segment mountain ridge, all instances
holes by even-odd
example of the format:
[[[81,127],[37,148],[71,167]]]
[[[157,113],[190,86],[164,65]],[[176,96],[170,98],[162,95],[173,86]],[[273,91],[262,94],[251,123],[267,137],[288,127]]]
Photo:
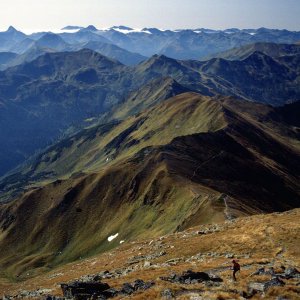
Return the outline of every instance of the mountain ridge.
[[[38,143],[23,139],[29,134],[23,134],[21,143],[27,151],[17,151],[18,146],[14,144],[17,153],[10,157],[12,161],[21,162],[26,156],[59,136],[61,132],[76,122],[82,123],[85,119],[98,117],[102,114],[109,112],[112,107],[126,100],[133,93],[154,80],[170,77],[183,87],[185,91],[189,90],[212,96],[220,94],[231,95],[247,100],[265,102],[279,105],[299,99],[300,92],[298,83],[299,79],[299,71],[297,62],[300,56],[295,55],[278,59],[274,59],[264,54],[256,52],[242,61],[231,61],[215,59],[206,62],[174,60],[163,55],[156,55],[137,65],[129,67],[91,50],[84,49],[77,52],[48,53],[39,57],[31,62],[10,68],[0,73],[0,96],[4,104],[0,110],[2,123],[8,122],[4,127],[3,138],[17,132],[9,133],[16,125],[9,119],[12,114],[17,113],[21,116],[15,121],[25,130],[33,132],[34,128],[43,131],[41,138],[36,131]],[[45,118],[43,123],[39,127],[35,125],[41,118]],[[6,159],[2,162],[5,166],[10,163]],[[29,114],[34,116],[30,121]],[[55,120],[55,125],[50,125]],[[44,107],[48,109],[47,114]]]
[[[300,39],[300,33],[284,30],[279,30],[262,28],[258,29],[229,29],[225,30],[193,29],[163,30],[155,28],[140,30],[132,29],[126,26],[114,26],[108,29],[97,29],[95,26],[91,25],[85,28],[81,28],[77,27],[76,33],[68,31],[57,34],[70,44],[92,41],[97,41],[114,44],[128,51],[136,53],[148,57],[156,53],[166,55],[176,59],[199,59],[215,53],[231,49],[235,47],[258,42],[289,43],[297,43]],[[2,51],[10,51],[16,47],[11,38],[9,42],[5,37],[5,34],[12,34],[16,32],[9,32],[0,33],[0,41],[2,44]],[[48,32],[19,36],[17,40],[20,42],[27,37],[35,39],[35,37],[39,38]],[[1,40],[1,33],[3,37]]]
[[[288,210],[299,205],[299,144],[292,132],[296,130],[293,126],[282,122],[278,109],[263,105],[244,102],[227,97],[212,98],[194,93],[184,93],[156,105],[137,115],[116,123],[92,128],[46,151],[29,171],[40,172],[40,180],[26,178],[29,188],[16,200],[2,205],[0,221],[5,231],[0,243],[5,250],[0,258],[0,263],[14,276],[35,269],[35,261],[40,266],[61,264],[78,258],[82,255],[89,255],[110,249],[114,244],[108,245],[105,238],[112,232],[121,232],[126,240],[161,235],[202,223],[211,223],[226,218],[224,211],[233,217],[265,212]],[[32,260],[15,265],[8,254],[12,245],[20,255],[16,260],[22,260],[31,253]],[[19,212],[34,209],[42,214],[33,213],[24,219]],[[52,254],[60,251],[64,253],[58,256]],[[110,232],[101,229],[110,227]],[[54,229],[58,236],[51,234]],[[50,170],[55,173],[46,175]],[[26,240],[19,238],[26,235]],[[93,234],[86,234],[92,230]]]
[[[263,53],[274,58],[281,56],[288,55],[299,54],[300,50],[299,46],[295,44],[280,44],[272,43],[260,42],[258,43],[251,44],[236,48],[231,49],[227,51],[215,54],[211,56],[206,57],[201,60],[208,60],[212,58],[221,58],[229,60],[242,60],[246,58],[254,52],[258,51]]]

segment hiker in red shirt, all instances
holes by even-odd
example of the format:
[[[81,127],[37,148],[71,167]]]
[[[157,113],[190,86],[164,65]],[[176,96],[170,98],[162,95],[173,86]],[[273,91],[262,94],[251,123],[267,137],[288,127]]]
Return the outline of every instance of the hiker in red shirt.
[[[236,277],[235,275],[239,270],[240,272],[240,266],[237,261],[238,260],[232,260],[233,266],[233,277],[234,281],[236,281]]]

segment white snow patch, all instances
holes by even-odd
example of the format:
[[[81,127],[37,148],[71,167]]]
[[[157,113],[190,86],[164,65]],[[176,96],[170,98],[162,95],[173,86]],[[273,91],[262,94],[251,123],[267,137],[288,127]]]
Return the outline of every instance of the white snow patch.
[[[125,29],[117,28],[113,28],[114,30],[124,34],[135,33],[142,33],[153,34],[150,31],[141,29],[136,29],[138,28],[132,29]]]
[[[121,239],[120,244],[122,244],[126,241],[122,240]]]
[[[254,32],[248,34],[252,35],[256,35],[256,33]]]
[[[114,239],[120,234],[118,233],[117,233],[114,235],[109,236],[107,240],[110,242]]]
[[[65,30],[61,29],[23,29],[22,32],[28,35],[35,33],[45,32],[49,32],[57,34],[64,33],[75,33],[79,31],[81,29],[74,29],[70,30],[64,29]]]
[[[57,29],[59,30],[54,30],[51,32],[59,34],[60,33],[75,33],[79,31],[81,29],[68,29],[70,30],[66,29]]]

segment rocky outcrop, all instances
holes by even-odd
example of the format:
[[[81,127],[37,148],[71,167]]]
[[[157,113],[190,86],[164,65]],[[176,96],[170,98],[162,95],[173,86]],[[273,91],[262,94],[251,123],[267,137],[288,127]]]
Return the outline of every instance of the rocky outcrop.
[[[215,282],[221,282],[223,281],[220,277],[210,274],[203,272],[194,272],[190,270],[186,270],[188,271],[184,272],[180,275],[176,274],[172,274],[171,276],[167,277],[161,277],[160,279],[174,283],[188,284],[192,284],[210,281]]]
[[[106,283],[99,282],[95,281],[85,282],[81,281],[77,281],[66,283],[61,284],[61,289],[62,287],[63,294],[66,299],[75,299],[79,300],[80,299],[84,300],[93,299],[108,299],[114,297],[118,295],[130,295],[138,291],[142,291],[151,288],[154,284],[154,282],[145,282],[141,279],[137,279],[132,283],[124,283],[121,289],[116,289],[111,287]]]

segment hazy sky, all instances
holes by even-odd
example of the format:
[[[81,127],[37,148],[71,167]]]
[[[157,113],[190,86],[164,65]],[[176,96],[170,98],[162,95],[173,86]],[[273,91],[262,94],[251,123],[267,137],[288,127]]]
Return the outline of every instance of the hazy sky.
[[[138,28],[148,27],[171,28],[198,28],[203,27],[215,29],[223,29],[232,27],[245,28],[254,28],[263,27],[296,30],[300,30],[300,0],[0,0],[0,31],[6,30],[8,26],[12,25],[20,30],[48,30],[59,29],[67,25],[77,25],[86,26],[92,24],[99,28],[108,27],[115,25],[125,25]]]

